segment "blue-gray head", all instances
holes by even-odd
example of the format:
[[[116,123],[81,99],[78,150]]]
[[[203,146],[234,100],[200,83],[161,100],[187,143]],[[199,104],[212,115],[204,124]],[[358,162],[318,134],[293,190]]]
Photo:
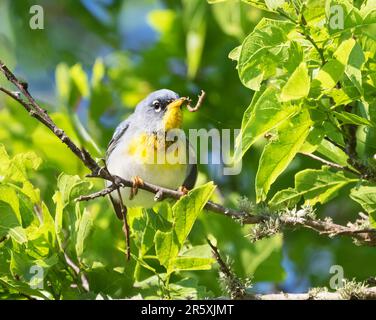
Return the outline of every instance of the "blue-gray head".
[[[186,99],[180,98],[178,94],[168,89],[161,89],[150,94],[137,105],[134,116],[137,118],[137,123],[148,131],[156,132],[162,130],[168,131],[168,130],[181,127],[182,121],[182,114],[181,107]]]

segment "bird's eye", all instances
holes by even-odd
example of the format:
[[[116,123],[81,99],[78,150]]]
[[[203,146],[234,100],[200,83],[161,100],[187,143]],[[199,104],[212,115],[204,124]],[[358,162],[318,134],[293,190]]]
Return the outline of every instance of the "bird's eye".
[[[156,112],[160,112],[162,108],[161,109],[161,104],[159,100],[154,100],[152,104]]]

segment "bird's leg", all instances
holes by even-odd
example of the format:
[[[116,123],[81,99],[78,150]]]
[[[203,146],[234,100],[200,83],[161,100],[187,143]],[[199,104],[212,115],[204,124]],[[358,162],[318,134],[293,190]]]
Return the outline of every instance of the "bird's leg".
[[[132,185],[129,199],[131,200],[133,199],[135,195],[137,195],[139,186],[143,186],[144,184],[143,180],[138,176],[136,176],[132,178]]]

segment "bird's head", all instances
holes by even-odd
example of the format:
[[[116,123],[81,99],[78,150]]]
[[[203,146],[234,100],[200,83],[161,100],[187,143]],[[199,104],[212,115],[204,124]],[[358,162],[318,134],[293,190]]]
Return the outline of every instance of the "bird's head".
[[[178,94],[170,90],[163,89],[154,92],[150,94],[136,106],[135,114],[138,119],[138,123],[142,124],[147,131],[154,132],[167,131],[173,129],[180,128],[182,124],[182,112],[181,108],[187,98],[180,98]]]

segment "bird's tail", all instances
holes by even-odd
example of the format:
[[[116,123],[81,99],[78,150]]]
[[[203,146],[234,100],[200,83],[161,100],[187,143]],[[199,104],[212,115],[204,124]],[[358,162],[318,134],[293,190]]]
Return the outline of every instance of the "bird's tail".
[[[109,197],[113,206],[114,209],[117,217],[121,220],[123,220],[123,218],[121,206],[119,202],[115,201],[111,195],[109,195]]]

